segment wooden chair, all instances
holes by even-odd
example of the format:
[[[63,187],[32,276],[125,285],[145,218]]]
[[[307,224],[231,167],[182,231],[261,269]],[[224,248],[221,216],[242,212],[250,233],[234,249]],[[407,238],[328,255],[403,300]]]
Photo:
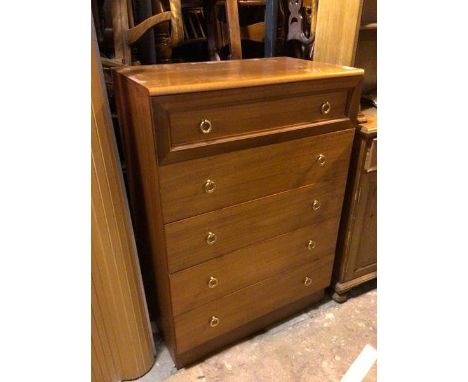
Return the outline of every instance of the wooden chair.
[[[226,11],[226,18],[229,38],[228,39],[231,59],[242,59],[241,39],[248,39],[260,42],[264,42],[265,57],[270,57],[274,55],[274,48],[276,32],[278,0],[208,0],[205,10],[207,16],[208,32],[208,46],[211,59],[219,59],[218,51],[220,38],[217,23],[215,7],[217,3],[224,2]],[[245,5],[265,5],[265,22],[252,24],[241,28],[239,22],[239,7]]]
[[[180,43],[183,39],[184,34],[180,0],[169,0],[170,6],[170,11],[165,11],[149,17],[136,25],[133,16],[133,7],[132,0],[112,0],[112,20],[114,36],[114,41],[115,57],[113,61],[117,64],[132,65],[131,47],[141,39],[145,33],[155,26],[165,22],[171,22],[171,45],[175,46]]]

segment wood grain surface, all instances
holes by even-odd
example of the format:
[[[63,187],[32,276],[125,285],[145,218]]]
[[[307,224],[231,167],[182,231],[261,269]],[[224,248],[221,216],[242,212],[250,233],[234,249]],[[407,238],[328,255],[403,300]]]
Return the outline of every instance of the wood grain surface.
[[[285,57],[275,57],[271,58],[223,61],[214,61],[199,63],[192,63],[170,64],[127,67],[118,70],[121,74],[126,76],[129,80],[138,84],[151,96],[171,94],[177,94],[213,90],[243,88],[253,86],[262,86],[274,84],[306,81],[330,78],[339,78],[351,76],[362,76],[364,72],[360,69]]]
[[[151,119],[150,100],[140,89],[119,76],[115,76],[116,92],[116,102],[118,109],[120,123],[124,138],[124,146],[128,175],[129,192],[131,200],[132,216],[135,227],[135,236],[137,240],[140,260],[142,266],[145,286],[148,296],[150,315],[157,321],[170,352],[174,355],[175,343],[173,327],[172,310],[167,263],[161,203],[158,187],[159,182],[158,173],[155,167],[157,162],[156,151]]]
[[[340,218],[336,217],[314,225],[301,228],[295,231],[281,235],[269,240],[263,241],[170,275],[173,300],[174,314],[178,315],[191,309],[272,276],[280,274],[285,270],[294,268],[298,266],[316,262],[323,257],[329,257],[334,253],[339,222]],[[212,289],[208,285],[209,277],[215,277],[218,281],[218,285]],[[309,240],[314,240],[315,248],[309,250],[307,246]]]
[[[350,66],[354,65],[357,44],[358,42],[362,6],[363,0],[348,0],[343,2],[331,0],[321,0],[318,5],[318,9],[313,61],[334,63],[334,64]]]
[[[295,83],[238,89],[228,89],[204,92],[195,97],[191,94],[168,95],[159,97],[152,97],[154,126],[157,126],[156,132],[159,162],[162,165],[193,158],[206,156],[234,150],[309,136],[345,129],[343,125],[347,123],[349,128],[354,128],[353,124],[357,110],[353,107],[356,96],[359,101],[360,94],[358,90],[363,77],[357,76],[313,80]],[[206,117],[199,110],[212,110],[223,113],[234,105],[248,105],[249,115],[244,115],[245,119],[241,124],[237,119],[237,113],[231,113],[221,122],[213,121],[212,130],[209,134],[202,134],[199,128],[200,121]],[[183,135],[193,137],[183,144],[179,136],[177,144],[173,136],[173,128],[178,129],[177,124],[171,123],[171,116],[189,110],[196,114],[186,127]],[[317,116],[322,104],[327,101],[326,95],[335,93],[345,94],[344,106],[332,100],[330,114]],[[272,102],[276,104],[282,99],[288,101],[299,114],[295,116],[284,109],[280,114],[281,124],[276,120],[277,112]],[[313,96],[323,99],[316,107],[303,102]],[[263,119],[256,117],[257,113],[263,115]],[[252,107],[255,105],[263,105],[263,107]]]
[[[292,231],[304,226],[317,223],[340,214],[342,199],[346,177],[340,177],[319,185],[307,186],[244,203],[165,225],[166,241],[166,246],[169,268],[171,273],[227,253],[262,240],[268,239],[281,234]],[[206,242],[206,237],[209,232],[216,234],[217,240],[215,244],[209,246]],[[319,209],[314,212],[312,205],[314,200],[320,201],[321,205]]]
[[[247,322],[255,319],[291,302],[312,294],[329,285],[334,256],[322,257],[318,262],[311,263],[292,269],[287,270],[279,275],[260,282],[192,310],[186,313],[175,317],[177,344],[177,351],[181,353],[202,343],[229,331]],[[217,327],[210,327],[210,319],[214,315],[221,321]],[[309,277],[313,280],[311,286],[304,286],[304,277]]]
[[[184,105],[179,104],[179,109],[168,104],[171,135],[171,142],[173,146],[227,137],[287,126],[303,124],[310,124],[321,121],[341,118],[345,118],[345,109],[347,101],[347,90],[343,89],[324,93],[299,95],[289,97],[282,93],[263,97],[255,101],[245,100],[241,102],[230,102],[217,107],[211,103],[202,103],[203,95],[191,102],[184,103]],[[200,122],[205,119],[210,121],[212,125],[212,131],[204,135],[200,130]],[[331,103],[331,111],[327,114],[321,114],[321,106],[327,102]]]
[[[341,302],[346,300],[346,294],[352,287],[376,277],[377,263],[377,167],[376,130],[372,133],[364,133],[356,135],[351,158],[350,170],[337,243],[336,255],[333,278],[333,287]]]
[[[165,222],[171,222],[287,190],[326,181],[346,174],[354,135],[354,129],[353,129],[270,145],[171,164],[160,168],[160,184],[163,212]],[[215,181],[216,187],[213,193],[206,193],[202,185],[208,180]],[[318,162],[319,155],[325,155],[325,164],[321,167]]]
[[[154,362],[154,346],[132,228],[110,114],[96,40],[93,30],[91,65],[91,124],[92,148],[91,189],[92,203],[91,207],[92,269],[91,323],[92,327],[91,339],[92,381],[99,382],[110,382],[136,378],[147,372]]]

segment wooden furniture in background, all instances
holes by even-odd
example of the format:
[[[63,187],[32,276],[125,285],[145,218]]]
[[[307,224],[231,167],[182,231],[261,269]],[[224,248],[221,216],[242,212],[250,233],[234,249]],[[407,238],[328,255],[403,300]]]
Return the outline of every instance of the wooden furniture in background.
[[[230,49],[230,59],[242,59],[242,50],[241,41],[244,39],[264,43],[264,57],[274,57],[276,38],[278,4],[278,0],[206,0],[207,4],[206,11],[209,21],[208,34],[209,52],[211,59],[217,59],[219,56],[218,52],[224,40],[220,34],[222,34],[222,28],[218,25],[217,18],[216,5],[220,3],[224,3],[226,12],[226,25],[228,33],[227,39]],[[248,25],[241,26],[239,20],[239,8],[244,7],[252,7],[255,6],[260,6],[265,8],[265,14],[264,21]]]
[[[375,107],[362,110],[368,121],[361,125],[355,139],[347,188],[339,236],[332,287],[334,290],[333,299],[338,302],[346,301],[349,290],[358,285],[377,277],[377,116]]]
[[[119,68],[115,73],[117,103],[123,132],[131,201],[140,254],[151,267],[158,297],[159,324],[177,367],[183,366],[267,325],[308,306],[322,297],[324,288],[330,285],[336,240],[355,127],[363,70],[288,58],[264,59]]]
[[[363,93],[376,89],[377,85],[377,0],[349,0],[342,2],[331,0],[320,0],[318,10],[313,60],[323,62],[359,67],[365,70]]]
[[[334,63],[340,65],[352,66],[354,62],[358,40],[363,0],[349,0],[345,1],[325,0],[319,0],[318,5],[317,23],[315,27],[316,33],[314,47],[314,61]]]
[[[147,372],[153,364],[155,351],[143,289],[133,233],[123,182],[105,89],[95,34],[93,29],[91,64],[92,117],[91,122],[92,142],[92,177],[91,181],[92,203],[91,225],[92,229],[92,315],[91,319],[92,329],[92,382],[110,382],[136,378]]]
[[[132,4],[132,0],[112,0],[112,18],[114,41],[115,56],[114,61],[119,64],[132,65],[132,60],[131,47],[140,40],[147,31],[156,26],[164,22],[171,22],[171,43],[173,47],[182,41],[184,35],[180,0],[170,0],[170,11],[165,11],[149,17],[135,26],[134,22]]]

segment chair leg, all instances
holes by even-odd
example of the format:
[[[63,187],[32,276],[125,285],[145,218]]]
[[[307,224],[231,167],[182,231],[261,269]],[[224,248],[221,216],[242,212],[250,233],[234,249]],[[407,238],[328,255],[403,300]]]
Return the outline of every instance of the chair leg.
[[[229,41],[230,45],[231,59],[242,59],[242,52],[241,45],[240,30],[238,9],[238,5],[237,0],[226,0],[226,9],[227,21],[229,33]]]
[[[127,42],[126,35],[128,31],[129,27],[128,20],[128,10],[126,0],[115,0],[111,2],[112,21],[114,38],[115,60],[126,65],[132,65],[131,53],[131,49]]]
[[[207,35],[208,51],[210,60],[214,61],[218,61],[220,60],[217,43],[218,41],[218,35],[216,15],[216,6],[214,1],[206,1],[204,8],[205,17],[207,25]]]

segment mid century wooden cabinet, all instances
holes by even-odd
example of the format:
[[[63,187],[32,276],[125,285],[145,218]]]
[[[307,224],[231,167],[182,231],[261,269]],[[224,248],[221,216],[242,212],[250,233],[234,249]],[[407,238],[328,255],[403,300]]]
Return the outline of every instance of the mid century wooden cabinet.
[[[322,297],[324,288],[330,285],[337,235],[355,128],[363,75],[363,70],[288,58],[131,67],[119,69],[115,72],[116,93],[123,136],[134,222],[142,256],[147,256],[154,274],[160,327],[177,366],[183,366],[267,325],[308,306]]]

